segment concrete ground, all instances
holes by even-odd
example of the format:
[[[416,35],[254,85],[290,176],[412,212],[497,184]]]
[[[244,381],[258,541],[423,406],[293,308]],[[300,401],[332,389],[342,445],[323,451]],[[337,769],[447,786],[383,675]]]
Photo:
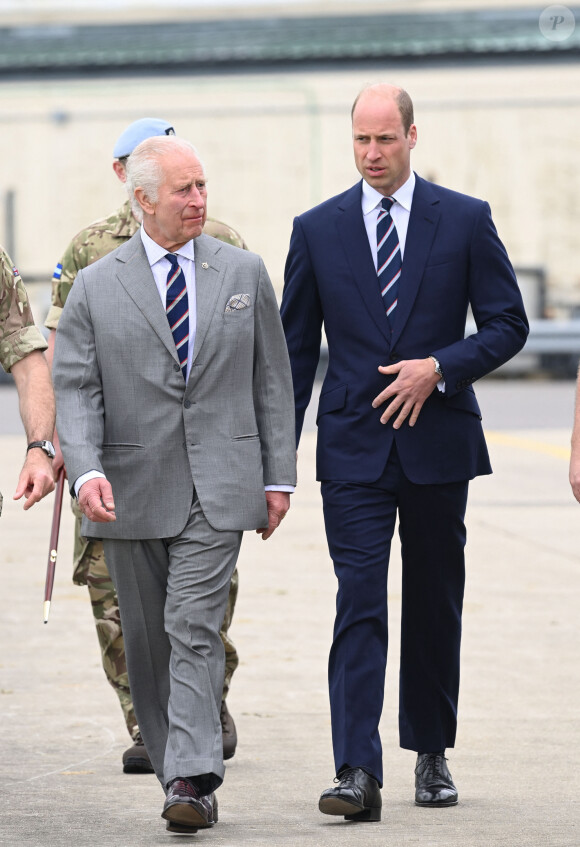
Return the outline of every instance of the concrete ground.
[[[397,675],[400,562],[394,555],[390,575],[391,648],[382,729],[385,766],[383,821],[373,824],[351,824],[319,814],[316,800],[333,776],[325,664],[331,637],[335,583],[325,545],[318,489],[313,477],[315,434],[310,426],[300,446],[298,489],[283,528],[266,544],[248,532],[239,563],[241,589],[232,632],[241,657],[228,702],[238,727],[239,745],[219,792],[220,820],[216,828],[182,839],[186,843],[224,847],[359,845],[446,847],[576,847],[580,846],[579,708],[580,506],[572,499],[566,476],[574,388],[572,384],[485,382],[479,392],[495,474],[472,483],[468,513],[468,574],[464,620],[463,667],[457,747],[448,754],[461,799],[458,807],[434,811],[413,806],[413,754],[397,748]],[[13,389],[1,388],[0,483],[5,500],[0,526],[0,740],[0,844],[45,847],[145,847],[173,843],[160,817],[163,795],[155,777],[123,775],[120,756],[129,742],[115,696],[104,679],[86,590],[70,583],[72,516],[65,507],[51,614],[48,626],[42,623],[43,592],[53,496],[26,513],[11,501],[23,455],[24,440],[13,424],[15,404]]]

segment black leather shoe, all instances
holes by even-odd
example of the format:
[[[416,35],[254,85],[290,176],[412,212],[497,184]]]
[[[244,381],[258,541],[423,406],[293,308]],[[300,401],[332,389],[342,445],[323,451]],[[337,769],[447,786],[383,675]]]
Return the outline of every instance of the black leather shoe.
[[[177,778],[170,783],[161,817],[175,824],[195,828],[211,828],[218,819],[217,800],[214,793],[207,795],[201,796],[197,788],[189,778]]]
[[[140,734],[134,739],[133,745],[124,752],[122,757],[123,769],[123,773],[138,774],[149,774],[154,772],[150,759]]]
[[[415,785],[416,789],[415,796],[416,805],[427,807],[446,807],[456,805],[458,801],[458,794],[447,765],[447,760],[443,753],[426,753],[418,755],[415,771]]]
[[[234,756],[237,744],[237,734],[235,724],[231,715],[228,710],[225,699],[221,701],[220,719],[222,731],[223,753],[223,759],[226,760],[230,759]]]
[[[377,780],[368,774],[361,768],[348,768],[340,773],[335,780],[338,784],[334,787],[323,792],[319,801],[319,809],[322,813],[332,815],[344,815],[346,820],[361,821],[380,821],[382,801],[380,790]]]

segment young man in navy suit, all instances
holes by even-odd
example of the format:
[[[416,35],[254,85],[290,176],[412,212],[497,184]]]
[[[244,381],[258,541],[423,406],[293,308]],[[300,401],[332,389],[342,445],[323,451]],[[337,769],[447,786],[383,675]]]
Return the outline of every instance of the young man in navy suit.
[[[317,477],[321,482],[327,541],[338,581],[337,612],[328,668],[336,785],[322,793],[318,807],[324,813],[361,821],[381,820],[382,753],[378,727],[382,709],[387,651],[387,576],[391,540],[398,512],[403,566],[399,727],[401,747],[417,752],[415,803],[430,807],[452,806],[459,800],[444,754],[455,743],[464,576],[465,514],[469,479],[492,472],[472,384],[514,356],[525,344],[528,326],[514,271],[493,224],[488,203],[428,183],[411,171],[410,158],[418,139],[410,96],[400,88],[379,83],[363,90],[354,103],[352,117],[355,162],[363,181],[295,219],[287,263],[282,313],[293,373],[298,441],[318,362],[323,322],[328,343],[329,363],[318,406]],[[471,306],[478,332],[464,338],[467,310]]]

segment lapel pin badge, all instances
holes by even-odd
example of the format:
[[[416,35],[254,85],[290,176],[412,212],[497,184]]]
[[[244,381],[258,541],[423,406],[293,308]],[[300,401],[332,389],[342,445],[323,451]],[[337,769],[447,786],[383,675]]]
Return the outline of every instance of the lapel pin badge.
[[[204,269],[208,269],[209,267],[208,263],[207,262],[203,262],[202,264],[202,268]]]

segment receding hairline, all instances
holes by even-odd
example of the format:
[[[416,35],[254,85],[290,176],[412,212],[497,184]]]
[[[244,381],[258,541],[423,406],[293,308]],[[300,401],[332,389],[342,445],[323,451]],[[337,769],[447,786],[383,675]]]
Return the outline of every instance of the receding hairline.
[[[374,83],[366,86],[359,92],[354,101],[351,111],[351,122],[354,121],[354,113],[359,102],[365,95],[372,94],[386,99],[393,100],[397,105],[403,124],[405,134],[408,134],[410,126],[414,123],[414,115],[413,104],[410,96],[406,90],[402,87],[386,83]]]

